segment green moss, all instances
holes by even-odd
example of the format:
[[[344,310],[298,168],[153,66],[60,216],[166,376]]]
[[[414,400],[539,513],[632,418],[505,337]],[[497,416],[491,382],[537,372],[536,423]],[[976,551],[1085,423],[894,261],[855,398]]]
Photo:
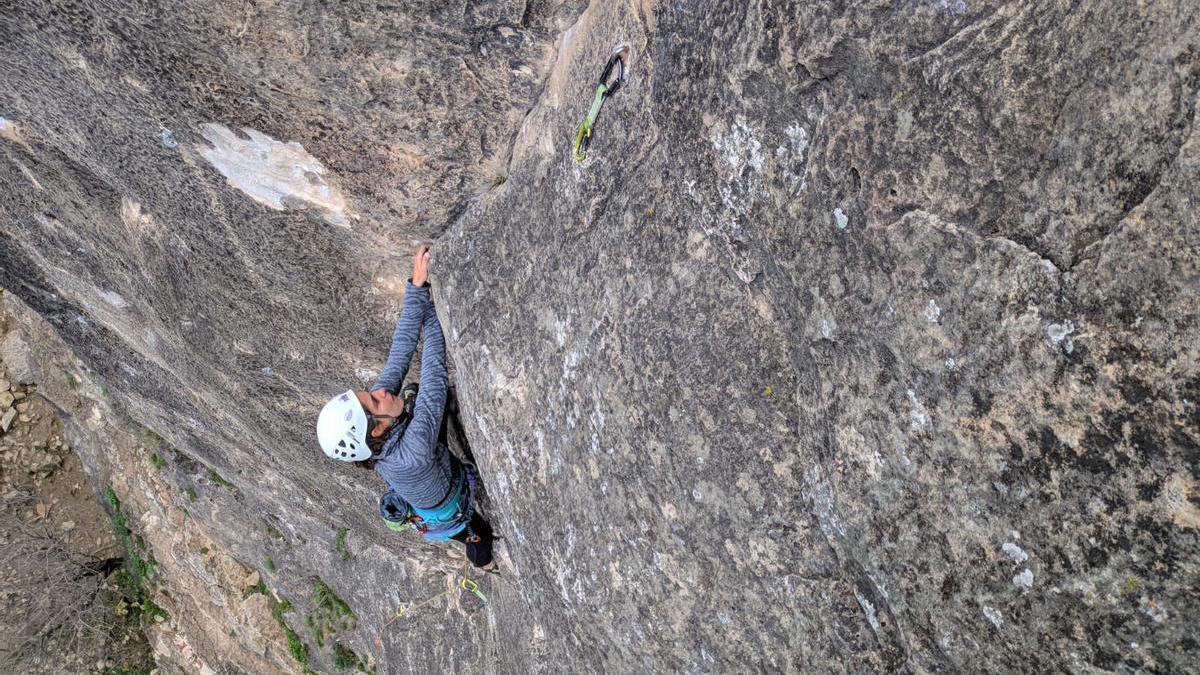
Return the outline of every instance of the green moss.
[[[64,374],[66,385],[71,391],[75,391],[78,387],[78,383],[75,377],[69,372],[64,371]]]
[[[332,590],[321,578],[315,580],[313,588],[314,596],[314,600],[318,607],[322,609],[329,614],[335,616],[342,616],[357,617],[349,606],[339,597]]]
[[[151,624],[168,620],[169,616],[165,609],[158,605],[148,598],[142,601],[142,610],[143,614]]]
[[[263,527],[266,534],[270,537],[277,540],[284,540],[284,535],[280,530],[272,524],[268,522],[264,522]]]
[[[277,568],[275,562],[270,558],[265,559],[265,566],[268,572],[275,573]]]
[[[507,180],[507,175],[499,174],[494,177],[492,184],[492,187],[497,187],[503,185]]]
[[[292,630],[283,617],[285,613],[292,611],[293,607],[289,600],[284,599],[275,604],[272,610],[272,614],[283,631],[288,644],[289,652],[296,661],[301,664],[305,673],[311,672],[308,664],[309,660],[309,649],[296,632]]]
[[[153,431],[151,429],[143,427],[141,433],[143,441],[148,448],[152,449],[156,449],[160,447],[164,444],[164,439]]]
[[[126,565],[118,570],[113,577],[122,593],[127,604],[128,619],[143,627],[169,619],[167,611],[152,600],[148,578],[155,570],[156,562],[151,558],[141,556],[134,552],[127,553]]]
[[[207,547],[201,547],[198,552],[202,555],[206,555],[209,553],[210,549]]]
[[[290,653],[296,661],[307,666],[309,658],[308,646],[300,639],[299,635],[284,624],[284,630],[288,644]]]
[[[243,594],[243,599],[247,598],[251,595],[258,593],[265,595],[268,595],[268,590],[264,581],[260,577],[260,581],[256,584],[247,588]]]
[[[120,507],[120,502],[113,488],[110,486],[105,489],[105,496],[108,503],[113,510],[118,510]]]
[[[1143,585],[1142,581],[1137,576],[1128,576],[1123,584],[1122,595],[1131,595],[1141,589]]]
[[[337,551],[341,553],[343,560],[350,560],[350,554],[346,545],[346,537],[349,531],[349,528],[339,528],[337,535],[337,541],[336,545]]]
[[[364,664],[355,652],[339,643],[334,643],[332,650],[332,662],[335,667],[340,670],[346,670],[352,668],[360,670],[364,670]]]
[[[306,615],[306,623],[312,632],[319,648],[323,648],[324,644],[324,632],[321,627],[314,619],[313,615]]]
[[[228,489],[235,490],[237,489],[235,485],[225,479],[211,467],[208,471],[208,478],[214,483]]]
[[[185,490],[185,494],[189,501],[194,503],[197,499],[197,494],[194,488],[189,487]]]
[[[150,461],[156,470],[161,471],[166,467],[166,461],[157,454],[152,452],[150,456]]]
[[[272,614],[278,623],[284,623],[283,614],[290,612],[293,608],[293,606],[286,598],[276,603],[272,610]]]

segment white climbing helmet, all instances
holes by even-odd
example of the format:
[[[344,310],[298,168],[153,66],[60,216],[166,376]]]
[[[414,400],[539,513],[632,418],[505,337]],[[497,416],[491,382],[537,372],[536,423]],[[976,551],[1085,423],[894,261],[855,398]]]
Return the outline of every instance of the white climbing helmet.
[[[368,422],[366,412],[352,389],[334,397],[324,406],[319,415],[317,423],[317,432],[319,444],[329,458],[345,461],[359,461],[369,459],[372,453],[367,444],[366,435]]]

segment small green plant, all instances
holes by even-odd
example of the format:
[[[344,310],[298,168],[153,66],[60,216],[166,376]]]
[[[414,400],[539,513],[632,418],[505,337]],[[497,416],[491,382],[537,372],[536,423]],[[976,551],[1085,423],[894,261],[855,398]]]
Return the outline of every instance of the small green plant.
[[[334,643],[332,650],[332,661],[334,666],[339,670],[346,670],[352,668],[359,670],[364,670],[364,664],[354,651],[339,643]]]
[[[110,486],[105,489],[105,499],[112,510],[112,523],[125,549],[125,565],[114,574],[114,579],[124,595],[128,616],[142,627],[169,619],[167,611],[152,600],[149,578],[155,573],[157,563],[149,553],[144,538],[131,532],[121,508],[121,503],[113,488]]]
[[[357,617],[351,609],[321,578],[315,580],[313,588],[314,596],[314,600],[318,607],[334,617],[339,616]]]
[[[268,591],[265,583],[260,577],[260,581],[256,584],[249,587],[243,592],[243,599],[247,598],[251,595],[258,593],[265,595],[268,595]]]
[[[152,430],[143,426],[141,433],[144,444],[151,449],[156,449],[160,447],[164,444],[164,439]]]
[[[312,632],[319,648],[323,648],[324,632],[314,619],[314,618],[311,614],[306,616],[306,624]]]
[[[339,528],[337,535],[337,541],[336,545],[337,551],[341,553],[343,560],[350,560],[350,554],[346,544],[346,537],[349,531],[349,528]]]
[[[507,175],[499,174],[494,177],[492,183],[492,187],[498,187],[504,184],[507,180]]]
[[[277,540],[283,540],[284,536],[282,532],[270,522],[264,522],[263,526],[264,532],[270,537]]]
[[[194,488],[189,487],[185,490],[185,494],[189,501],[194,503],[197,499],[197,494]]]
[[[72,373],[64,371],[64,375],[66,384],[69,390],[74,391],[78,388],[78,383],[76,379]]]
[[[304,673],[312,672],[309,666],[309,654],[308,647],[288,624],[282,615],[291,611],[293,607],[289,600],[283,599],[277,603],[272,610],[272,614],[283,631],[291,654],[296,661],[301,664]]]
[[[347,629],[349,624],[357,625],[357,617],[351,609],[322,579],[318,578],[314,581],[313,588],[314,602],[318,610],[314,614],[307,617],[306,621],[319,645],[323,645],[326,637]]]
[[[202,555],[208,555],[209,551],[211,550],[207,547],[201,547],[198,552]]]
[[[277,568],[275,562],[270,558],[265,559],[265,566],[268,572],[275,573]]]
[[[1143,587],[1143,583],[1137,576],[1127,576],[1124,583],[1122,591],[1122,595],[1130,595],[1136,592]]]
[[[150,463],[154,466],[156,470],[161,471],[166,467],[166,461],[157,454],[155,453],[151,453],[150,458]]]
[[[237,490],[236,486],[224,478],[211,467],[208,471],[208,477],[213,483],[232,490]]]

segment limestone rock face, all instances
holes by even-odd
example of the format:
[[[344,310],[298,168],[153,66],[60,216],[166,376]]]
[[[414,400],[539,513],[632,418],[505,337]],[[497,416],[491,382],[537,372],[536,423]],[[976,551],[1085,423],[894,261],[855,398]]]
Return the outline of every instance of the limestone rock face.
[[[315,577],[341,596],[358,616],[335,640],[392,671],[743,671],[1185,670],[1196,658],[1200,442],[1200,227],[1196,215],[1200,146],[1192,136],[1200,77],[1200,9],[1190,2],[717,2],[576,2],[289,5],[5,6],[0,27],[0,281],[71,350],[42,370],[79,370],[184,456],[168,475],[202,495],[188,510],[238,564],[259,569],[271,591],[298,607],[287,619],[309,645],[314,668],[334,662],[299,616],[319,614]],[[400,299],[410,241],[437,236],[432,283],[454,365],[462,421],[489,492],[489,511],[504,540],[503,577],[481,580],[489,605],[455,591],[460,554],[388,533],[374,516],[379,479],[321,458],[310,433],[320,402],[381,366]],[[627,82],[602,108],[586,161],[572,161],[570,145],[609,53],[625,45]],[[99,451],[87,456],[99,481],[122,469]],[[409,617],[384,626],[398,605],[434,598]],[[242,662],[278,663],[269,645]],[[192,638],[188,655],[216,642]]]

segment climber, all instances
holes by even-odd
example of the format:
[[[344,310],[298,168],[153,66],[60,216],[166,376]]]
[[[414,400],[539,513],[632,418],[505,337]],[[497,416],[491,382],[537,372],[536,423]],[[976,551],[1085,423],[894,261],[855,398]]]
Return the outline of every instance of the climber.
[[[390,490],[381,497],[380,511],[391,530],[416,529],[425,539],[441,541],[452,539],[464,543],[471,564],[489,571],[494,567],[492,552],[493,536],[490,526],[475,509],[473,467],[466,466],[450,452],[440,435],[448,391],[444,336],[431,297],[427,280],[430,258],[430,246],[421,245],[414,254],[412,276],[407,283],[402,312],[395,329],[387,362],[370,391],[347,391],[332,398],[321,411],[317,423],[318,441],[327,457],[373,467],[386,481]],[[402,386],[423,325],[424,339],[419,385]]]

